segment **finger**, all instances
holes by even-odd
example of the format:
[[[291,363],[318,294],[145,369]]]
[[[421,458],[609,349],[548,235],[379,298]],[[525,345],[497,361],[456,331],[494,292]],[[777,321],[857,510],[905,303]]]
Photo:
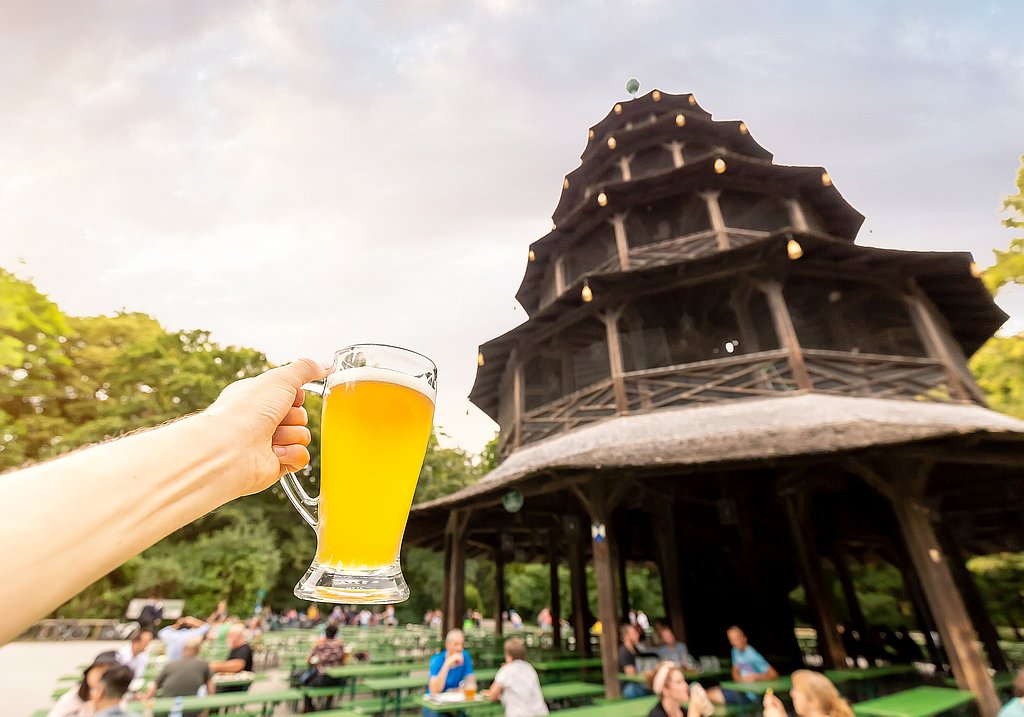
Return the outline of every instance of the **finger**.
[[[303,384],[325,377],[328,369],[323,365],[309,358],[301,358],[289,364],[267,371],[259,377],[265,381],[284,381],[298,391]]]
[[[309,463],[310,457],[308,450],[302,445],[292,445],[282,446],[274,446],[274,451],[280,461],[282,472],[288,471],[295,472],[303,468]]]
[[[309,429],[304,426],[286,426],[282,425],[277,428],[272,437],[272,443],[275,447],[280,446],[288,446],[292,444],[299,444],[303,446],[308,446],[311,441],[311,435]]]
[[[287,412],[282,420],[281,419],[280,425],[285,426],[296,426],[307,425],[308,417],[306,410],[301,407],[293,407]]]
[[[293,406],[295,407],[302,406],[304,402],[305,398],[305,391],[301,388],[296,389],[296,395],[293,401]]]

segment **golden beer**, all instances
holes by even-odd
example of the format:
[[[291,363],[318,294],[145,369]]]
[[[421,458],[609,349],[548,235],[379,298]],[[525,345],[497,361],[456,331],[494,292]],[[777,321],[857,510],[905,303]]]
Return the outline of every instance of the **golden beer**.
[[[323,406],[321,434],[321,462],[317,562],[324,567],[361,571],[383,569],[395,564],[431,430],[434,405],[433,399],[422,391],[426,386],[403,373],[381,368],[359,367],[345,369],[330,376]]]

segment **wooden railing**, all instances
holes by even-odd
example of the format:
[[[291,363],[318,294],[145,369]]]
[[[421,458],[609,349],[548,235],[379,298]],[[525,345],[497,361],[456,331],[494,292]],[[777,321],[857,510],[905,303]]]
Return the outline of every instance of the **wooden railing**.
[[[615,415],[616,410],[612,379],[605,378],[585,388],[529,411],[524,412],[522,419],[522,443],[529,443],[563,431]]]
[[[637,412],[733,399],[771,395],[798,390],[784,350],[774,350],[654,369],[630,372],[624,375],[628,412]]]
[[[641,413],[658,409],[785,394],[799,391],[786,350],[780,349],[679,365],[628,372],[622,376],[626,401],[624,413]],[[815,392],[833,395],[957,402],[950,388],[948,376],[941,362],[934,359],[865,354],[820,350],[803,350],[804,361]],[[521,443],[526,444],[603,419],[618,415],[612,378],[605,378],[585,388],[523,413]],[[500,452],[503,457],[515,449],[504,435]]]
[[[804,349],[803,353],[806,366],[815,392],[848,396],[867,396],[881,398],[906,398],[931,401],[950,402],[958,401],[951,390],[948,373],[939,359],[851,353],[825,350]]]

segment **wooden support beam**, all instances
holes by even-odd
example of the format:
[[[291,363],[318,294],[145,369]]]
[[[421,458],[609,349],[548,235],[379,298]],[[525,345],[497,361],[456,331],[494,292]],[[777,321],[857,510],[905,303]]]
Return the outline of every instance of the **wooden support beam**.
[[[957,368],[955,360],[948,350],[941,329],[929,310],[923,302],[919,291],[912,290],[911,294],[905,297],[906,302],[919,337],[929,356],[942,362],[949,381],[951,389],[956,398],[963,400],[972,400],[972,395]]]
[[[444,622],[446,630],[461,626],[464,611],[465,599],[465,537],[470,515],[469,510],[453,510],[449,515],[448,524],[446,528],[446,542],[450,539],[450,548],[446,552],[449,556],[446,577],[446,603],[444,611]]]
[[[522,416],[524,412],[524,391],[525,387],[522,374],[522,363],[516,362],[513,374],[513,404],[514,408],[513,443],[513,448],[518,448],[522,442]]]
[[[802,207],[799,201],[795,199],[788,199],[786,202],[791,224],[794,229],[801,232],[806,232],[810,230]]]
[[[566,288],[564,257],[563,253],[556,256],[554,268],[555,292],[555,296],[559,297],[565,292]]]
[[[504,537],[503,533],[499,532],[497,538],[497,542],[494,548],[494,560],[496,571],[494,612],[495,616],[495,631],[499,639],[503,634],[503,614],[506,608],[505,593],[506,593],[505,582],[505,554],[503,542]]]
[[[558,537],[556,531],[552,530],[548,534],[550,579],[549,579],[551,598],[550,609],[552,624],[552,631],[553,647],[558,651],[562,651],[561,626],[561,610],[559,568]]]
[[[898,492],[892,504],[912,562],[936,621],[955,678],[960,689],[971,691],[975,694],[982,717],[994,717],[1001,708],[1001,703],[981,652],[977,644],[977,636],[934,530],[928,509],[924,504],[920,493],[908,485],[905,490]]]
[[[661,580],[666,617],[678,642],[687,643],[683,607],[679,563],[675,548],[677,541],[675,519],[671,503],[663,499],[652,504],[652,526]]]
[[[627,561],[624,557],[621,544],[620,536],[616,532],[616,540],[611,544],[610,554],[613,565],[616,571],[616,586],[618,591],[619,611],[619,618],[621,622],[629,622],[629,612],[631,608],[628,585],[627,574]]]
[[[611,528],[611,510],[605,485],[597,480],[585,487],[586,505],[592,524],[591,529],[593,558],[598,597],[598,617],[602,624],[602,631],[600,641],[605,694],[607,699],[617,699],[622,696],[618,678],[618,618],[615,591],[615,569],[612,559],[615,535]]]
[[[833,553],[833,560],[840,582],[850,619],[850,624],[846,626],[847,630],[855,630],[859,636],[859,640],[862,645],[867,638],[867,623],[855,589],[855,584],[849,568],[849,554],[841,547],[837,547]]]
[[[783,347],[786,351],[789,363],[798,387],[803,390],[812,390],[813,386],[805,364],[804,358],[794,326],[786,303],[781,285],[774,281],[758,281],[756,285],[766,296],[776,332]]]
[[[580,656],[590,656],[590,642],[588,618],[588,605],[586,576],[582,544],[584,537],[582,529],[576,516],[566,516],[564,523],[566,539],[568,561],[570,570],[570,582],[572,601],[572,619],[577,651]]]
[[[630,259],[628,239],[625,225],[626,213],[621,212],[614,215],[609,222],[612,224],[613,229],[620,269],[625,272],[630,269]]]
[[[605,325],[608,350],[610,373],[612,381],[617,413],[622,414],[628,412],[628,407],[625,389],[623,362],[620,339],[618,329],[618,320],[621,310],[602,314],[602,320]]]
[[[700,192],[701,197],[704,199],[711,225],[715,233],[719,249],[724,251],[730,249],[730,243],[725,220],[718,200],[721,191],[713,190],[708,191]]]
[[[948,563],[953,577],[959,589],[972,622],[979,634],[987,654],[989,665],[998,672],[1009,672],[1010,668],[999,644],[999,637],[983,598],[971,573],[966,564],[966,557],[961,549],[956,537],[948,527],[940,523],[937,532],[948,557]]]
[[[814,618],[817,635],[817,646],[825,667],[829,669],[845,669],[847,665],[845,649],[837,629],[837,620],[832,594],[824,578],[822,561],[816,549],[816,539],[813,533],[809,505],[811,497],[807,492],[794,490],[784,495],[784,504],[800,573],[806,592],[809,607]]]

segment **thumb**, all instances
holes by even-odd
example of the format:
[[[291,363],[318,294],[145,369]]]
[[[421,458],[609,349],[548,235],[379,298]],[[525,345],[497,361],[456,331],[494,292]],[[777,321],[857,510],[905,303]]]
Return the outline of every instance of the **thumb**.
[[[310,358],[301,358],[291,363],[263,373],[259,378],[267,382],[281,382],[297,390],[306,383],[325,377],[328,370],[326,366]]]

